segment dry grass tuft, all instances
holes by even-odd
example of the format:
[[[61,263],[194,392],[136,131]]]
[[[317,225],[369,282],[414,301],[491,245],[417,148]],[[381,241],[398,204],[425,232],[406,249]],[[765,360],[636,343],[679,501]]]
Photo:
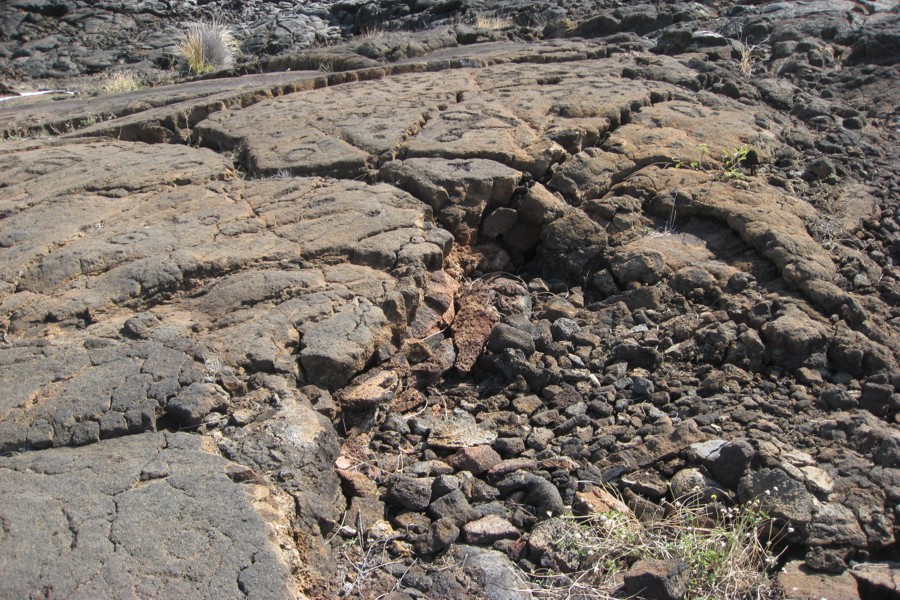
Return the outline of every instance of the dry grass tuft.
[[[138,75],[132,71],[121,71],[110,75],[100,80],[97,86],[89,92],[93,95],[112,95],[130,92],[142,89],[147,87],[147,83]]]
[[[389,29],[384,24],[378,23],[379,24],[365,25],[360,27],[359,32],[355,37],[357,40],[366,41],[380,38],[389,33]]]
[[[829,252],[833,251],[840,245],[853,239],[852,235],[846,231],[835,216],[821,211],[819,211],[815,216],[804,218],[804,223],[809,234]]]
[[[751,75],[754,69],[754,65],[759,61],[764,59],[770,51],[770,47],[764,41],[760,43],[752,45],[745,41],[741,41],[739,46],[741,55],[739,61],[741,72],[747,75]]]
[[[743,42],[740,47],[741,55],[740,61],[741,71],[745,74],[752,74],[752,62],[753,64],[752,48]]]
[[[238,51],[238,44],[231,31],[230,27],[218,20],[197,23],[190,26],[183,42],[177,46],[180,54],[187,64],[190,71],[196,74],[203,74],[219,69],[224,69],[233,65],[235,56]]]
[[[633,515],[612,511],[586,517],[566,517],[564,530],[556,543],[557,550],[568,556],[577,555],[578,570],[568,574],[546,573],[532,577],[540,588],[535,597],[557,599],[568,598],[609,599],[622,582],[622,576],[637,561],[643,559],[683,559],[691,569],[687,597],[699,599],[771,598],[776,587],[766,574],[777,564],[778,555],[772,547],[777,533],[772,520],[761,508],[758,501],[730,508],[718,503],[702,504],[699,493],[670,504],[666,516],[642,522]]]
[[[479,29],[492,30],[502,30],[513,26],[514,24],[511,18],[501,16],[480,14],[476,16],[475,23],[475,27]]]

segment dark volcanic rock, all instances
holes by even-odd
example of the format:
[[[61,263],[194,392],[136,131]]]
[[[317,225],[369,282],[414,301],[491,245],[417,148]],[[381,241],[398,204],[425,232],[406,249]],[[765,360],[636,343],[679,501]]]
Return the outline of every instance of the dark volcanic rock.
[[[428,508],[428,514],[435,519],[446,519],[454,523],[457,527],[461,527],[467,523],[480,517],[480,513],[471,507],[468,501],[460,490],[454,490],[449,493],[442,496],[430,504]]]
[[[432,481],[427,479],[420,479],[400,476],[390,481],[388,496],[391,501],[405,508],[415,511],[423,511],[429,506],[432,493]]]
[[[534,507],[539,515],[558,515],[562,513],[564,506],[558,490],[552,483],[534,474],[520,471],[509,476],[500,481],[497,486],[501,493],[506,496],[518,492],[522,492],[522,502]]]
[[[120,94],[15,96],[0,102],[0,384],[0,478],[4,595],[246,597],[529,597],[511,564],[569,572],[584,568],[577,544],[565,543],[567,507],[594,516],[611,510],[648,520],[669,510],[669,493],[754,501],[783,524],[791,562],[779,578],[803,597],[892,593],[891,570],[846,566],[893,557],[900,497],[897,363],[900,236],[894,132],[898,15],[882,2],[699,3],[333,2],[69,3],[18,0],[0,4],[0,76],[20,92],[60,76],[58,88],[98,89],[81,75],[128,66],[152,81],[170,64],[184,24],[211,15],[228,20],[245,54],[229,72]],[[684,566],[675,561],[648,563],[634,556],[619,593],[683,597]],[[448,551],[459,567],[438,567],[432,559]],[[628,504],[598,489],[615,485]],[[341,32],[366,36],[332,44]]]
[[[678,600],[684,597],[687,590],[689,567],[683,560],[643,560],[636,563],[624,576],[624,588],[627,593],[636,597],[657,600]]]
[[[722,440],[711,440],[691,445],[691,449],[716,478],[731,489],[736,489],[740,479],[753,460],[755,453],[751,444],[745,441],[726,442]]]
[[[75,449],[56,449],[0,459],[0,492],[3,522],[8,524],[3,541],[4,555],[17,558],[6,562],[0,587],[6,597],[32,597],[51,587],[65,597],[89,596],[125,599],[136,590],[147,596],[237,597],[249,594],[275,598],[290,598],[286,569],[275,539],[267,539],[266,526],[250,501],[243,484],[233,482],[225,473],[234,464],[202,450],[202,439],[189,434],[142,434]],[[165,468],[147,477],[149,458]],[[161,529],[151,525],[162,521],[170,525]],[[202,555],[216,560],[196,560]]]
[[[742,479],[738,491],[740,497],[743,502],[751,501],[755,499],[759,500],[763,508],[775,517],[797,525],[805,525],[811,521],[814,504],[814,498],[808,493],[803,485],[791,478],[783,471],[779,469],[765,469],[758,472],[749,474]]]

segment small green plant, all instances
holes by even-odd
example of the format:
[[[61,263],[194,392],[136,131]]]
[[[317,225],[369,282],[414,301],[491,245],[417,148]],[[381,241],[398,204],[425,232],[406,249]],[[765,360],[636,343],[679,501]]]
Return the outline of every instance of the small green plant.
[[[707,144],[703,143],[697,145],[698,156],[697,160],[692,160],[687,163],[678,159],[673,159],[675,168],[688,168],[696,170],[705,170],[703,163],[703,157],[709,153],[709,148]]]
[[[25,134],[18,130],[12,130],[8,131],[4,131],[0,137],[0,141],[7,142],[16,142],[21,141],[28,138]]]
[[[748,145],[722,152],[722,158],[718,168],[712,169],[704,164],[704,157],[709,154],[708,144],[702,143],[696,147],[698,155],[697,159],[688,161],[672,158],[672,166],[677,169],[681,168],[709,172],[714,171],[714,178],[719,181],[733,181],[747,179],[741,169],[741,163],[747,159],[751,151]]]
[[[762,510],[758,500],[743,505],[727,507],[718,502],[704,504],[699,492],[669,504],[665,516],[649,521],[640,521],[634,515],[611,511],[587,517],[564,517],[565,526],[556,547],[564,551],[576,548],[580,562],[578,571],[561,576],[551,573],[541,574],[534,579],[542,589],[535,595],[544,598],[608,598],[621,582],[621,574],[641,559],[681,559],[689,566],[688,598],[734,599],[748,597],[766,597],[775,587],[767,574],[777,565],[778,555],[774,549],[777,532],[769,515]]]
[[[82,128],[91,126],[103,120],[102,117],[95,114],[92,114],[80,120],[77,124],[76,128]]]
[[[716,175],[716,179],[723,181],[729,181],[743,179],[747,179],[740,169],[740,164],[749,156],[750,148],[745,145],[739,148],[734,148],[730,151],[723,151],[723,156],[721,165]]]
[[[50,136],[51,132],[48,128],[40,128],[20,127],[14,123],[10,128],[4,130],[0,130],[0,142],[15,142],[45,138]]]
[[[238,44],[229,27],[220,21],[213,20],[208,22],[197,23],[190,26],[184,40],[178,46],[179,53],[185,61],[190,71],[195,74],[202,74],[232,66],[238,49]]]

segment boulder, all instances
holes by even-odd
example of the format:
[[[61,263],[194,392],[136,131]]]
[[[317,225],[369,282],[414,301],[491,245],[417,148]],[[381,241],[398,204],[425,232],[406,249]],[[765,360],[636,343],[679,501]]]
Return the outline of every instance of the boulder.
[[[394,477],[389,481],[387,497],[392,502],[409,510],[416,511],[423,511],[428,508],[431,502],[432,488],[432,480],[427,478],[415,478],[399,475]]]
[[[696,499],[701,502],[708,503],[719,499],[724,500],[730,496],[729,491],[718,481],[709,477],[700,470],[691,468],[677,471],[671,481],[671,488],[673,497],[683,499]]]
[[[438,421],[433,424],[428,438],[429,444],[438,448],[459,449],[492,443],[497,437],[497,432],[481,427],[469,413],[458,412],[449,419]]]
[[[859,592],[861,598],[885,598],[896,597],[900,592],[900,566],[896,563],[863,563],[855,567],[850,573],[857,581]]]
[[[739,481],[755,456],[755,452],[751,444],[743,440],[728,442],[724,440],[718,439],[697,443],[691,445],[691,450],[708,470],[720,481],[730,489],[736,489]]]
[[[781,519],[795,526],[805,526],[811,522],[815,505],[815,499],[806,489],[803,484],[790,477],[781,469],[765,469],[745,475],[741,480],[738,489],[738,494],[742,503],[759,500],[761,508],[776,518]]]
[[[480,518],[480,513],[471,506],[462,491],[457,489],[450,492],[433,501],[428,507],[428,513],[434,520],[448,520],[453,523],[457,527],[462,528],[466,523]]]
[[[446,462],[456,470],[463,470],[468,471],[474,475],[481,475],[501,462],[501,458],[499,454],[488,445],[460,448],[457,452],[449,457]]]

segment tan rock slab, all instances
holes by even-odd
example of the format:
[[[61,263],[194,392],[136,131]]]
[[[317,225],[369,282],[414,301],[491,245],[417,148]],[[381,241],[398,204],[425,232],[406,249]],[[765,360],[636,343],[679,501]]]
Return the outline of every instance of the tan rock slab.
[[[462,448],[446,459],[446,462],[457,471],[468,471],[477,476],[487,471],[502,461],[499,454],[489,446],[483,445],[465,448]]]
[[[462,448],[492,443],[496,438],[497,432],[480,427],[469,413],[455,413],[446,419],[434,422],[428,438],[429,445],[447,449]]]
[[[502,539],[516,539],[522,534],[518,529],[507,520],[497,515],[489,515],[480,519],[466,523],[463,527],[463,534],[467,543],[483,545],[492,543]]]
[[[787,598],[795,600],[861,600],[856,581],[848,572],[838,575],[812,571],[806,568],[802,561],[793,561],[788,563],[778,575],[777,582],[782,588]]]
[[[633,516],[631,509],[622,501],[601,487],[593,486],[589,486],[583,491],[577,492],[573,508],[579,515],[598,515],[612,511],[620,513],[623,515]]]

